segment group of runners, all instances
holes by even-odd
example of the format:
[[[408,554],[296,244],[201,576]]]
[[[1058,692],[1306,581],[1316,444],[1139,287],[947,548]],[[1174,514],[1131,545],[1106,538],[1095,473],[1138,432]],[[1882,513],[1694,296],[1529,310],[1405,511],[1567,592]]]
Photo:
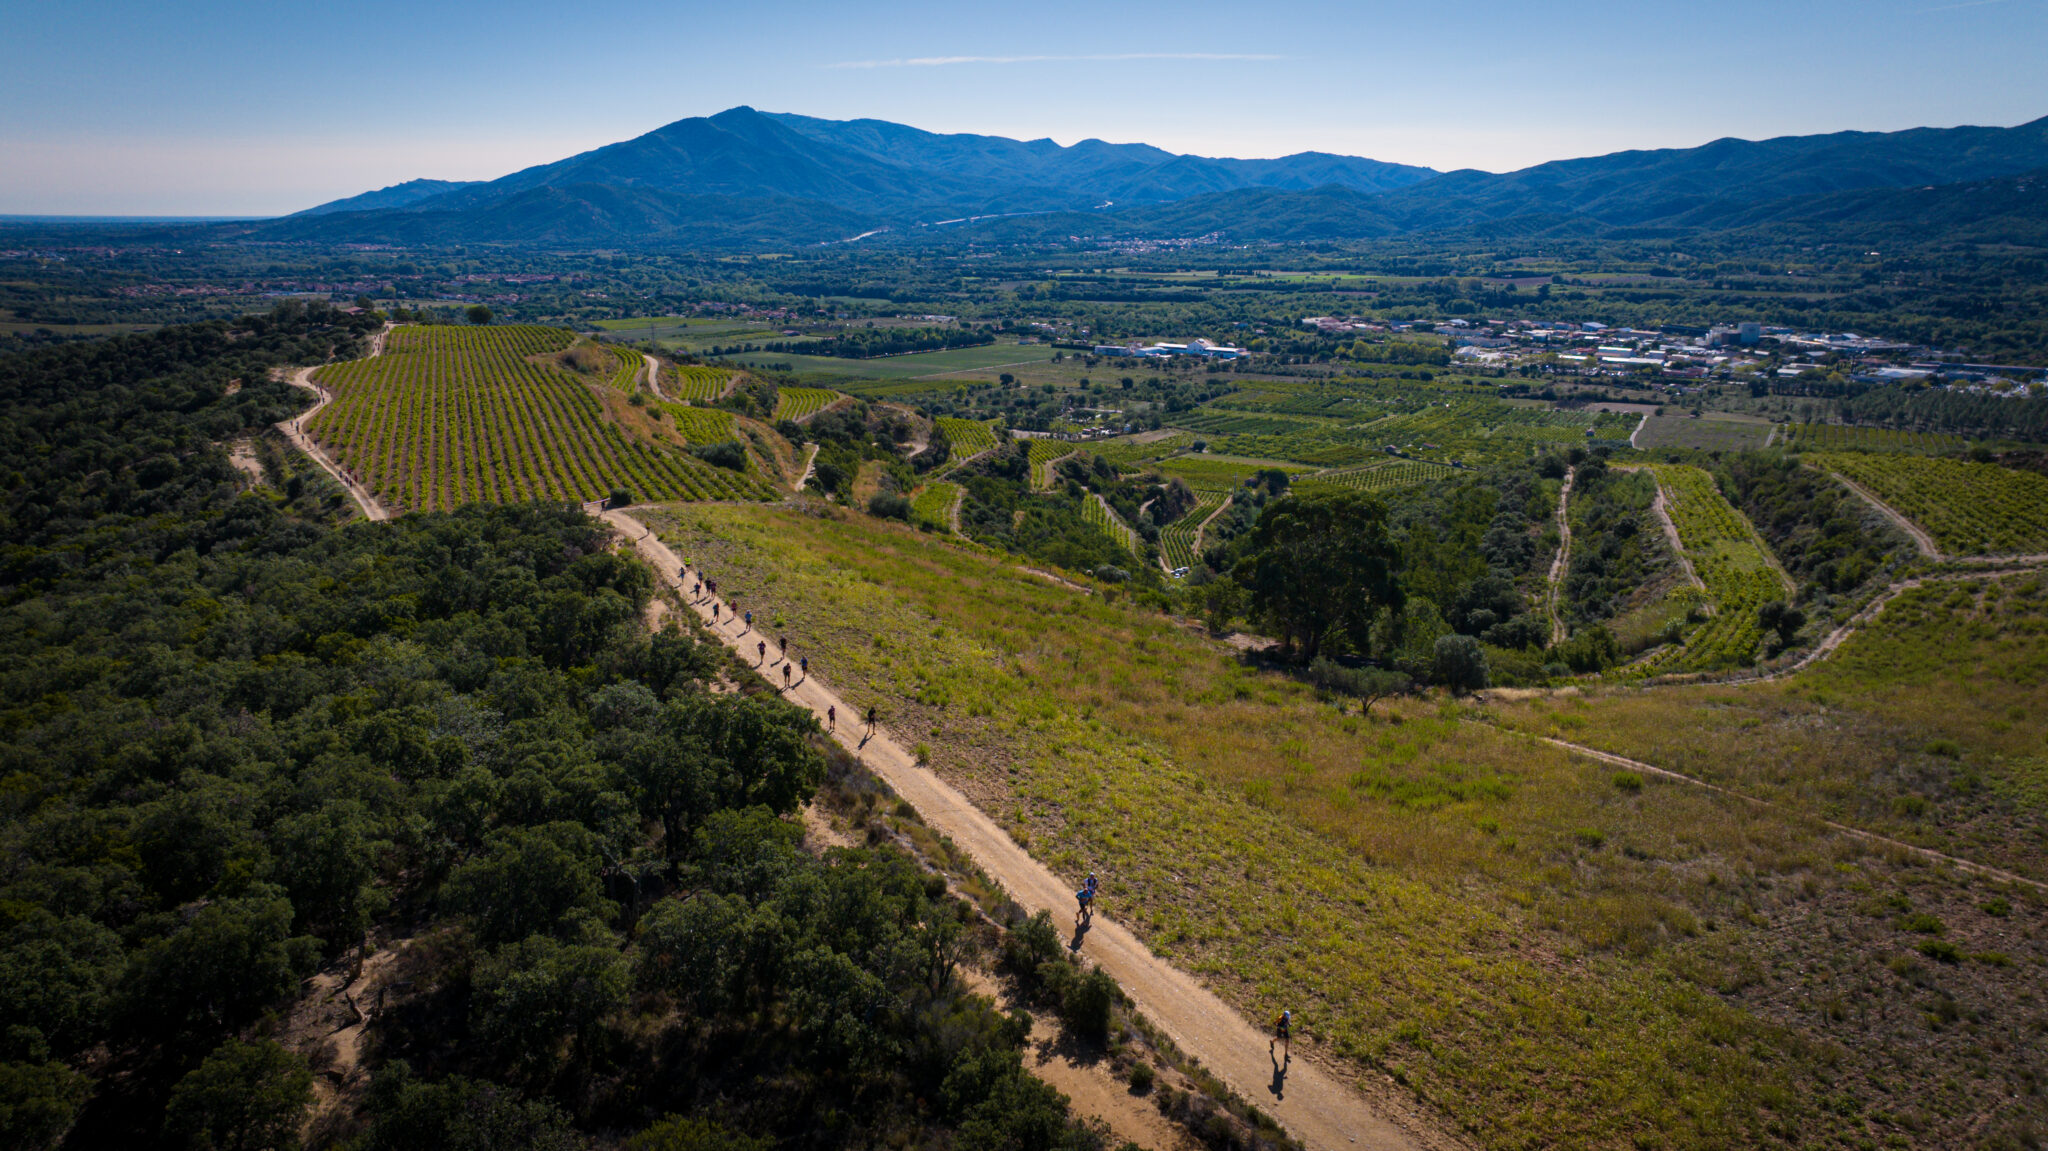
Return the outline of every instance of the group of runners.
[[[684,561],[679,572],[679,583],[688,582],[693,603],[701,603],[705,596],[711,596],[711,614],[715,625],[719,622],[723,606],[717,598],[717,581],[701,575],[690,581],[688,561]],[[1076,894],[1077,906],[1075,924],[1078,931],[1092,923],[1093,910],[1100,886],[1097,876],[1092,871]],[[1291,1061],[1291,1010],[1285,1010],[1275,1021],[1273,1038],[1269,1043],[1269,1054],[1277,1050],[1283,1060]],[[787,634],[777,634],[777,643],[785,690],[792,688],[792,665],[788,653]],[[753,614],[751,610],[740,613],[737,595],[728,598],[731,615],[740,621],[742,636],[752,631]],[[767,665],[767,640],[764,636],[756,642],[757,666]],[[837,723],[837,706],[833,703],[826,708],[826,731],[835,732]],[[872,735],[878,722],[878,710],[871,705],[865,716],[867,734]],[[793,665],[801,671],[802,677],[794,682],[801,683],[808,679],[808,656],[803,656]]]

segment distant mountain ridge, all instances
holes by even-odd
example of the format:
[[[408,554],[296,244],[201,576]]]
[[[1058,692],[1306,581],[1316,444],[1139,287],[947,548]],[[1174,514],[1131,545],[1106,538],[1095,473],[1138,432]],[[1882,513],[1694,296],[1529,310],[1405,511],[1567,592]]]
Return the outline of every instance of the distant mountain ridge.
[[[1861,220],[1895,229],[1915,227],[1913,199],[1889,193],[2011,180],[2048,167],[2048,117],[2014,127],[1919,128],[1898,132],[1845,132],[1754,141],[1727,138],[1694,148],[1631,151],[1552,162],[1510,173],[1450,172],[1314,151],[1263,161],[1176,155],[1145,144],[1076,143],[930,132],[880,120],[835,121],[742,108],[680,120],[638,137],[481,183],[417,181],[331,203],[252,229],[263,238],[283,240],[749,248],[827,243],[880,234],[882,242],[944,241],[959,234],[1046,239],[1069,234],[1183,236],[1219,233],[1244,241],[1342,240],[1436,231],[1512,234],[1598,234],[1620,230],[1694,230],[1808,222],[1852,229]],[[1981,200],[2000,207],[1989,215],[1968,198],[1935,197],[1925,226],[2036,232],[2048,214],[2023,180]]]

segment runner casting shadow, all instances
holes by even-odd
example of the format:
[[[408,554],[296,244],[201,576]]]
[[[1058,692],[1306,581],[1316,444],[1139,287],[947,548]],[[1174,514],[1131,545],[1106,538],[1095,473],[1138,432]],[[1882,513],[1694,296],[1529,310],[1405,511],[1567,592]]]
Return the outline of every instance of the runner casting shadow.
[[[1268,1090],[1277,1100],[1284,1099],[1285,1080],[1288,1066],[1291,1061],[1291,1054],[1279,1057],[1273,1057],[1273,1075],[1272,1080],[1268,1086]]]

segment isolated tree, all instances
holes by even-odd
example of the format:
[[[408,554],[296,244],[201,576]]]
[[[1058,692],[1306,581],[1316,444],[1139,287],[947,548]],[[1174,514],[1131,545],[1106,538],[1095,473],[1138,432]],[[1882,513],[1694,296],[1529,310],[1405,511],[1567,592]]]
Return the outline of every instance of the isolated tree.
[[[480,326],[490,324],[493,319],[493,314],[490,308],[482,304],[476,304],[467,309],[466,314],[468,320],[471,324]]]
[[[266,1039],[252,1044],[231,1039],[212,1052],[198,1068],[184,1076],[173,1089],[165,1111],[164,1130],[169,1145],[203,1151],[295,1151],[299,1146],[298,1129],[311,1096],[312,1076],[303,1058]]]
[[[1453,634],[1439,637],[1436,641],[1433,678],[1449,687],[1458,694],[1488,686],[1489,671],[1485,654],[1478,640],[1469,636]]]
[[[1368,650],[1372,623],[1383,609],[1400,605],[1402,596],[1395,574],[1400,552],[1389,532],[1386,505],[1366,493],[1342,491],[1311,496],[1287,495],[1268,505],[1254,527],[1245,556],[1231,575],[1250,592],[1250,613],[1271,627],[1301,662],[1313,660],[1331,635],[1347,636],[1358,650]]]

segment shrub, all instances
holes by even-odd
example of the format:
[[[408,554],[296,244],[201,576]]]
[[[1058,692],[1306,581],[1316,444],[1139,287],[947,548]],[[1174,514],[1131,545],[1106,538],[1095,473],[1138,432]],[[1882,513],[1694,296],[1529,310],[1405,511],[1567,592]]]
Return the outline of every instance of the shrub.
[[[908,521],[910,516],[911,506],[909,499],[899,494],[886,492],[878,494],[871,499],[868,506],[869,513],[877,517]]]
[[[1107,1041],[1112,1012],[1119,990],[1113,978],[1099,968],[1093,968],[1085,975],[1072,981],[1063,997],[1062,1012],[1068,1026],[1081,1036],[1093,1042],[1102,1043]]]
[[[1639,792],[1643,786],[1642,776],[1634,772],[1624,771],[1614,774],[1612,781],[1613,785],[1619,790],[1631,794]]]
[[[611,508],[619,508],[632,505],[635,501],[632,493],[629,489],[622,487],[614,487],[608,494],[606,498],[606,507]]]
[[[694,445],[690,449],[693,455],[714,466],[741,472],[747,471],[747,458],[745,450],[737,441],[726,441],[721,443]]]
[[[226,1151],[285,1151],[299,1147],[299,1124],[312,1094],[312,1075],[303,1059],[267,1039],[250,1045],[230,1038],[176,1085],[165,1109],[164,1131],[172,1144]]]
[[[1924,751],[1928,755],[1952,759],[1959,759],[1962,753],[1962,749],[1959,743],[1952,739],[1938,738],[1928,742],[1925,746]]]
[[[1901,916],[1896,922],[1899,929],[1921,934],[1940,935],[1945,933],[1945,924],[1936,916],[1922,911]]]
[[[1604,844],[1604,833],[1597,829],[1587,828],[1582,828],[1574,831],[1574,838],[1582,846],[1590,850],[1599,850]]]
[[[1926,940],[1917,945],[1917,949],[1921,953],[1944,963],[1955,964],[1961,959],[1960,951],[1954,944],[1944,940]]]
[[[1155,1081],[1155,1072],[1149,1064],[1139,1062],[1132,1066],[1129,1075],[1129,1080],[1132,1090],[1141,1094],[1151,1090]]]
[[[1985,914],[2000,918],[2009,917],[2011,910],[2011,903],[2003,897],[1995,897],[1980,906],[1980,908]]]
[[[1004,937],[1002,945],[1002,961],[1008,969],[1029,979],[1037,980],[1042,965],[1061,959],[1064,947],[1059,931],[1048,912],[1042,910],[1026,920],[1013,924]]]
[[[1435,680],[1448,686],[1456,693],[1485,688],[1489,682],[1487,659],[1479,641],[1469,636],[1453,634],[1438,637],[1434,650],[1435,657],[1432,674]]]

